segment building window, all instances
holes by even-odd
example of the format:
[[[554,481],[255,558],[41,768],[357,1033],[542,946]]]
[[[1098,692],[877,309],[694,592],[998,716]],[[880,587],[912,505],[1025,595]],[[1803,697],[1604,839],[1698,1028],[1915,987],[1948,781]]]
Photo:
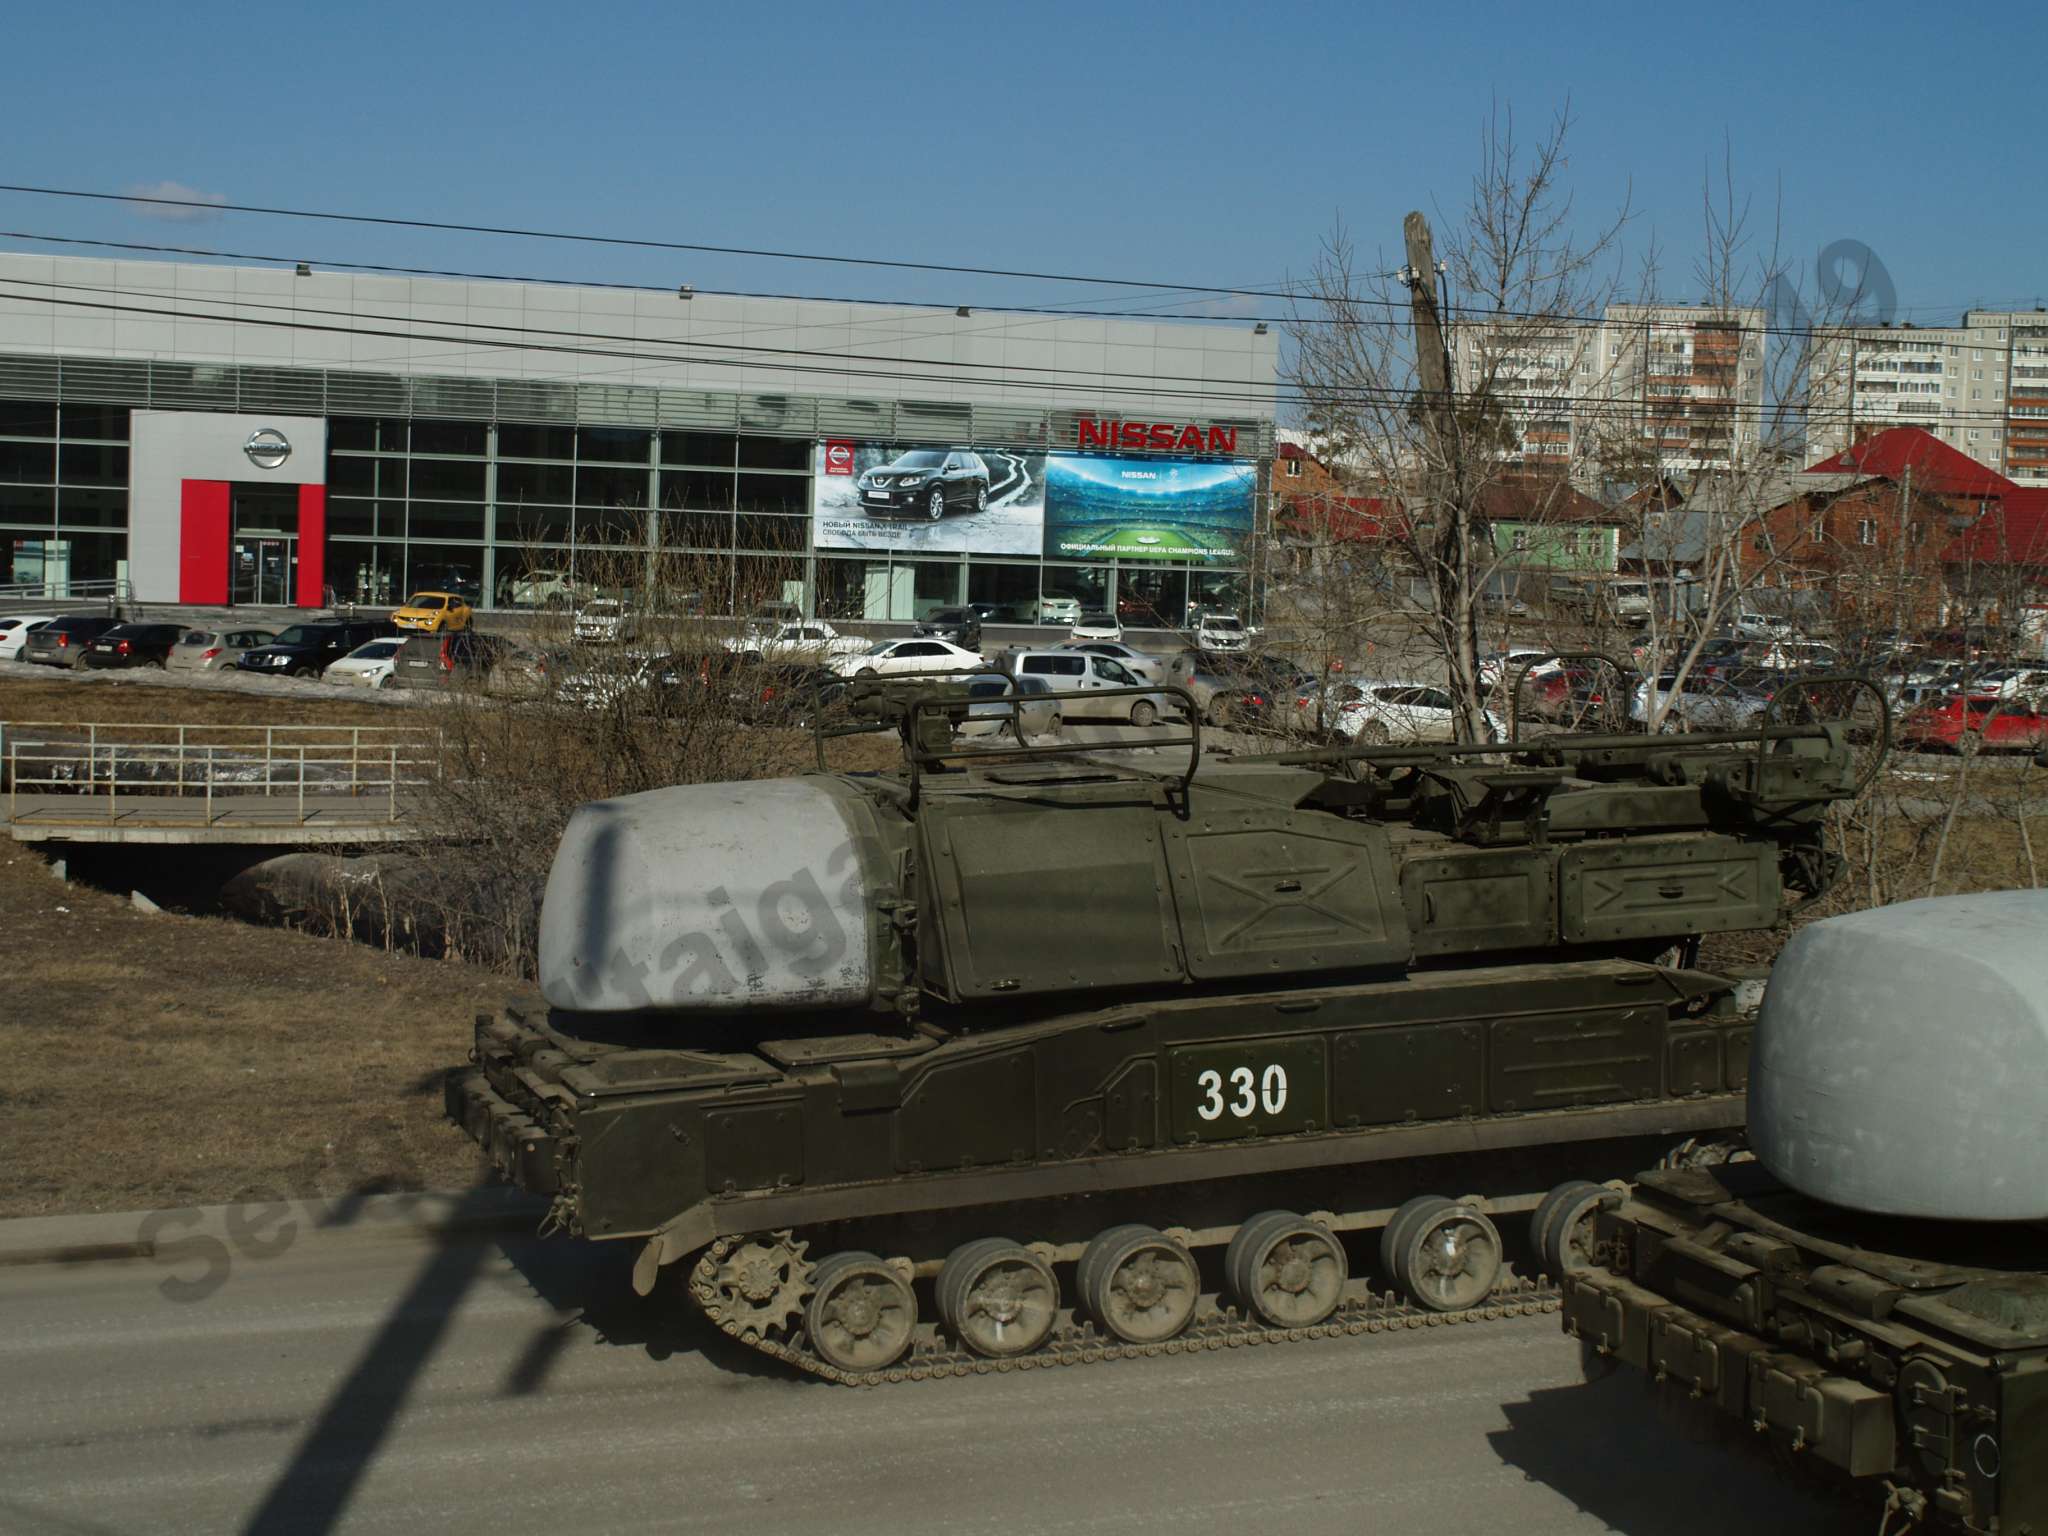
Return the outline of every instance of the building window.
[[[1512,550],[1517,553],[1527,552],[1529,545],[1529,537],[1528,530],[1521,528],[1512,529],[1511,540]]]
[[[1858,521],[1858,540],[1861,545],[1872,546],[1876,544],[1876,522],[1872,519],[1863,519]]]
[[[1301,470],[1300,459],[1290,457],[1286,462],[1286,473],[1289,478],[1299,477]]]

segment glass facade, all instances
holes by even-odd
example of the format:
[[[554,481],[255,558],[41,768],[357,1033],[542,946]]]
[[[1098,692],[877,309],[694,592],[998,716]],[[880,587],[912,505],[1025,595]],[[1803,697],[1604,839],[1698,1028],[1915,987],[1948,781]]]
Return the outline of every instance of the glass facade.
[[[901,622],[959,602],[985,604],[995,622],[1063,622],[1072,609],[1117,611],[1131,625],[1180,624],[1193,604],[1242,607],[1249,597],[1245,572],[1144,561],[1073,564],[964,554],[817,551],[812,540],[812,478],[816,436],[331,414],[328,420],[326,580],[334,602],[384,606],[424,587],[457,590],[487,608],[523,608],[574,601],[594,585],[632,585],[632,572],[685,569],[707,613],[743,612],[766,598],[796,602],[825,618]],[[0,399],[0,530],[12,559],[0,582],[43,584],[53,597],[67,595],[63,583],[113,579],[128,548],[129,407],[92,403]]]
[[[70,596],[72,584],[114,579],[127,552],[128,409],[103,405],[0,399],[0,540],[4,540],[6,566],[0,569],[0,585],[33,586],[56,598]]]
[[[401,422],[336,417],[330,422],[329,579],[340,599],[379,604],[428,585],[471,590],[490,608],[521,608],[560,603],[593,585],[614,585],[641,560],[688,568],[708,612],[742,612],[766,596],[798,602],[827,619],[907,622],[961,601],[988,604],[996,621],[1028,624],[1070,609],[1056,600],[1071,598],[1085,610],[1117,609],[1130,625],[1183,624],[1189,605],[1240,606],[1246,586],[1241,572],[1116,562],[1067,565],[1025,560],[816,552],[810,540],[814,438],[541,424],[434,422]]]

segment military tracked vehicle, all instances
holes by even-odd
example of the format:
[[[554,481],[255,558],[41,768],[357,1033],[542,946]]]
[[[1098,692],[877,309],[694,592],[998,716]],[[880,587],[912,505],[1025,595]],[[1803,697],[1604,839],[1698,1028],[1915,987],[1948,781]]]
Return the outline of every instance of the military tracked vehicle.
[[[848,707],[903,734],[905,768],[878,776],[822,772],[804,777],[675,787],[581,807],[566,830],[545,891],[538,956],[547,1014],[479,1018],[472,1067],[450,1075],[448,1109],[514,1183],[555,1197],[553,1224],[588,1239],[639,1243],[633,1283],[646,1294],[675,1266],[691,1301],[729,1335],[828,1380],[871,1383],[1495,1317],[1557,1305],[1496,1224],[1575,1176],[1611,1177],[1672,1144],[1740,1125],[1752,1023],[1736,980],[1695,965],[1702,936],[1769,927],[1825,890],[1837,865],[1823,843],[1827,807],[1861,787],[1841,726],[1774,722],[1744,734],[1574,736],[1479,745],[1349,748],[1205,761],[1198,710],[1181,694],[1188,727],[1133,752],[1069,743],[975,755],[953,745],[954,688],[889,680],[854,684]]]
[[[1537,1216],[1564,1271],[1564,1326],[1598,1353],[1650,1374],[1673,1404],[1884,1501],[1884,1529],[2048,1533],[2048,1128],[2048,892],[2027,891],[1917,901],[1819,922],[1797,934],[1776,965],[1757,1028],[1749,1090],[1751,1159],[1710,1167],[1648,1171],[1628,1195],[1587,1185],[1560,1190]]]

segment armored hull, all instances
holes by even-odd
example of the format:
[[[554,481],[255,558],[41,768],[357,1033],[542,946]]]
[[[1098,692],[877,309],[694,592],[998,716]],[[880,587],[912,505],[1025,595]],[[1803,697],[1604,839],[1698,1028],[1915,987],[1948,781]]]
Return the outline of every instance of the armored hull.
[[[589,1238],[638,1240],[641,1291],[681,1265],[689,1298],[732,1336],[829,1378],[861,1382],[1386,1326],[1410,1315],[1460,1321],[1556,1303],[1502,1215],[1534,1209],[1561,1180],[1613,1176],[1662,1148],[1740,1124],[1752,1026],[1734,980],[1687,963],[1700,935],[1768,925],[1826,884],[1822,810],[1855,787],[1840,733],[1820,725],[1733,738],[1600,738],[1240,760],[1186,772],[1036,752],[957,772],[915,700],[901,706],[908,772],[664,790],[579,812],[548,887],[540,952],[548,1016],[480,1019],[473,1067],[450,1076],[449,1109],[517,1183],[555,1195],[558,1224]]]
[[[1664,1396],[1720,1413],[1726,1427],[1885,1499],[1888,1523],[1981,1533],[2048,1529],[2048,1237],[2043,1218],[2044,1034],[2048,1003],[2048,892],[2007,892],[1912,902],[1816,923],[1796,937],[1777,964],[1755,1036],[1749,1092],[1754,1159],[1712,1169],[1642,1173],[1631,1193],[1585,1188],[1555,1215],[1567,1330],[1619,1362],[1651,1374]]]

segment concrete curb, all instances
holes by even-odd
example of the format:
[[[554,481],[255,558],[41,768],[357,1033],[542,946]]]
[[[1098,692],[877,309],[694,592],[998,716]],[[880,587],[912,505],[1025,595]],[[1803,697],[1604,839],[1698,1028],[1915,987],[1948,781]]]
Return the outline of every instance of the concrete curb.
[[[0,1221],[0,1268],[40,1264],[79,1265],[158,1258],[160,1252],[209,1238],[269,1255],[300,1239],[314,1243],[367,1241],[450,1244],[507,1234],[535,1236],[550,1202],[509,1188],[488,1187],[465,1191],[439,1191],[267,1201],[155,1211],[27,1218]]]

